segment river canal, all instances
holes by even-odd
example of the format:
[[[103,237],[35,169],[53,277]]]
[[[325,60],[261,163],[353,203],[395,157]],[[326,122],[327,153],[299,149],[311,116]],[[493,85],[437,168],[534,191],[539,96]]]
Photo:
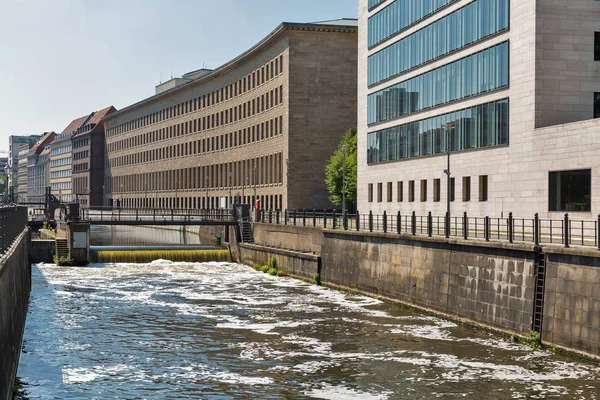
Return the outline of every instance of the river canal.
[[[497,337],[365,297],[342,293],[288,278],[276,278],[241,265],[222,263],[175,263],[160,260],[149,264],[98,265],[85,268],[64,268],[47,264],[33,267],[33,287],[19,371],[30,399],[166,398],[241,399],[429,399],[435,398],[500,399],[595,399],[600,391],[600,369],[593,364],[503,341]]]

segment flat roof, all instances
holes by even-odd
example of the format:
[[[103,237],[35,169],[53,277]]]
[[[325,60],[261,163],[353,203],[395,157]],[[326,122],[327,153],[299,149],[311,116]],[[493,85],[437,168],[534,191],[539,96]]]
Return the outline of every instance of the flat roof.
[[[354,32],[358,30],[358,19],[341,18],[343,19],[306,23],[297,23],[283,22],[264,38],[259,42],[235,58],[206,74],[196,79],[139,101],[120,110],[104,117],[104,120],[109,120],[125,113],[131,110],[173,93],[183,90],[193,85],[201,83],[225,72],[239,63],[250,57],[260,49],[267,45],[288,30],[296,30]],[[183,75],[183,76],[191,74],[200,70],[195,70]]]

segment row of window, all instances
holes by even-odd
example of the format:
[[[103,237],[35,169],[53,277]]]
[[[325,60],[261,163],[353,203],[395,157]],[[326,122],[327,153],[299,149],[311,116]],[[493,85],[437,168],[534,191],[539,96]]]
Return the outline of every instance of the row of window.
[[[174,145],[159,148],[110,158],[108,163],[112,167],[121,167],[140,163],[156,161],[180,157],[196,155],[225,150],[269,139],[283,134],[283,117],[279,116],[268,121],[225,134]]]
[[[55,179],[64,178],[72,176],[72,170],[70,169],[66,169],[62,170],[56,171],[51,171],[50,174],[50,179]]]
[[[450,3],[455,0],[396,0],[369,18],[368,23],[368,46],[371,47],[402,31],[441,9]]]
[[[191,112],[195,112],[231,99],[254,89],[278,76],[283,73],[283,55],[279,55],[251,73],[233,83],[204,95],[200,96],[133,120],[119,125],[113,128],[107,129],[107,137],[109,137],[180,116]]]
[[[450,151],[460,151],[509,144],[509,116],[508,99],[483,104],[430,118],[390,128],[369,133],[367,141],[367,162],[372,164],[438,154],[447,152],[449,138],[451,143]]]
[[[264,94],[237,106],[216,113],[149,132],[147,132],[124,139],[116,141],[107,145],[109,151],[115,151],[132,148],[132,147],[146,145],[155,141],[211,130],[228,124],[233,123],[249,118],[283,104],[283,86],[280,86]]]
[[[82,176],[84,177],[74,177],[72,181],[73,185],[72,189],[75,194],[87,194],[90,189],[88,178],[87,176]],[[80,201],[82,200],[84,199],[80,199]]]
[[[396,182],[396,202],[415,202],[415,180],[409,180],[407,185],[408,191],[405,201],[404,188],[404,182],[400,181]],[[478,201],[483,202],[488,200],[488,175],[479,175],[479,192]],[[462,177],[462,201],[467,202],[471,201],[471,176]],[[432,200],[435,202],[440,202],[442,197],[441,194],[441,179],[433,179],[433,193]],[[429,200],[428,193],[428,179],[420,180],[420,194],[419,198],[421,202],[425,202]],[[450,178],[449,188],[445,188],[450,198],[451,202],[455,201],[455,178]],[[393,182],[387,182],[386,201],[393,202]],[[383,183],[377,183],[377,202],[383,202]],[[372,203],[374,200],[373,189],[375,184],[368,183],[368,202]]]
[[[56,167],[60,166],[71,165],[72,163],[72,157],[66,157],[64,158],[53,160],[50,161],[50,167]]]
[[[86,138],[73,141],[73,148],[77,148],[89,145],[89,137],[86,137]]]
[[[89,150],[84,150],[86,151],[77,152],[73,153],[73,160],[79,160],[84,159],[89,157]]]
[[[51,183],[51,188],[52,192],[58,193],[59,190],[70,190],[72,186],[72,182],[69,180],[70,181],[63,182],[59,182]]]
[[[85,171],[89,170],[89,163],[80,163],[82,164],[77,164],[73,165],[73,172],[78,172]]]
[[[368,59],[368,84],[373,85],[399,75],[414,68],[447,55],[462,48],[505,30],[509,28],[509,0],[477,0],[393,44],[372,55]]]
[[[66,153],[70,153],[72,150],[72,146],[73,145],[69,144],[68,145],[57,147],[52,146],[51,150],[51,154],[52,156]]]
[[[368,6],[369,10],[381,3],[385,1],[386,0],[368,0]]]
[[[387,121],[426,109],[431,108],[508,86],[508,74],[509,60],[508,41],[497,45],[438,68],[374,93],[368,96],[368,124]]]
[[[111,178],[109,191],[113,193],[157,191],[165,190],[169,191],[193,189],[201,190],[224,189],[231,187],[241,188],[243,184],[248,190],[255,185],[279,185],[283,183],[283,153],[280,152],[255,158],[225,163],[191,167],[180,169],[126,175]]]

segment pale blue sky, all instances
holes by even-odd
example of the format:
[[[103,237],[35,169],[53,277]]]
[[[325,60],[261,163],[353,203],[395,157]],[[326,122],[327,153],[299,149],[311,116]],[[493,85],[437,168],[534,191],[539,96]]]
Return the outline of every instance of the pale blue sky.
[[[357,18],[357,0],[93,0],[0,0],[0,149],[8,150],[8,135],[38,134],[44,131],[61,131],[75,118],[110,105],[121,108],[152,95],[161,75],[163,80],[191,71],[202,67],[215,68],[232,59],[262,39],[282,22],[311,22],[345,17]]]

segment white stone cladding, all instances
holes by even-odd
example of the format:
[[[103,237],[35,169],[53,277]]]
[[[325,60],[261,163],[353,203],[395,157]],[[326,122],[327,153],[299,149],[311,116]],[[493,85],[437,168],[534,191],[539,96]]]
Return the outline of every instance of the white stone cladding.
[[[473,216],[506,217],[510,211],[517,217],[530,218],[537,212],[543,218],[561,218],[565,212],[549,212],[549,171],[571,170],[588,168],[592,169],[592,201],[590,213],[579,212],[571,214],[574,219],[594,219],[600,210],[600,121],[583,119],[592,117],[593,103],[581,101],[590,110],[575,117],[551,119],[541,112],[549,106],[557,108],[571,96],[586,98],[597,88],[600,92],[600,79],[596,79],[595,64],[593,73],[583,75],[582,82],[568,94],[547,98],[536,86],[552,81],[552,76],[543,75],[548,68],[539,66],[551,61],[548,57],[561,55],[539,51],[540,43],[572,41],[573,31],[566,33],[567,27],[575,24],[572,13],[565,24],[557,26],[555,36],[540,40],[540,35],[551,35],[548,16],[539,16],[545,7],[566,4],[580,15],[582,7],[587,10],[585,21],[580,23],[578,29],[587,32],[584,42],[588,50],[583,57],[589,67],[590,53],[593,61],[593,41],[589,42],[589,35],[600,30],[600,7],[592,0],[568,2],[556,0],[511,0],[510,5],[510,26],[508,31],[483,41],[389,81],[367,89],[367,63],[368,55],[392,42],[400,39],[467,4],[473,0],[460,0],[370,51],[367,48],[367,17],[392,2],[385,2],[369,13],[366,0],[359,0],[358,139],[358,208],[361,212],[416,213],[422,215],[429,211],[438,216],[445,214],[447,188],[445,171],[447,159],[445,154],[372,165],[367,164],[367,133],[500,99],[509,98],[509,145],[452,153],[450,169],[455,180],[455,201],[451,203],[451,213],[456,216],[466,211]],[[453,103],[370,127],[367,126],[367,94],[381,89],[506,40],[509,41],[510,67],[508,88]],[[478,199],[480,175],[488,175],[488,201]],[[471,177],[471,201],[462,201],[462,177]],[[552,72],[558,76],[571,76],[568,63],[556,63]],[[433,201],[433,179],[441,179],[441,201]],[[427,180],[427,201],[420,201],[420,180]],[[404,199],[398,203],[396,188],[398,180],[404,182]],[[415,183],[414,202],[408,202],[408,183],[412,179]],[[536,115],[547,119],[552,125],[536,129]],[[392,202],[387,202],[387,182],[392,182]],[[382,202],[377,201],[377,183],[382,183]],[[373,202],[368,202],[368,184],[373,184]],[[544,20],[545,30],[538,29],[540,18]]]

